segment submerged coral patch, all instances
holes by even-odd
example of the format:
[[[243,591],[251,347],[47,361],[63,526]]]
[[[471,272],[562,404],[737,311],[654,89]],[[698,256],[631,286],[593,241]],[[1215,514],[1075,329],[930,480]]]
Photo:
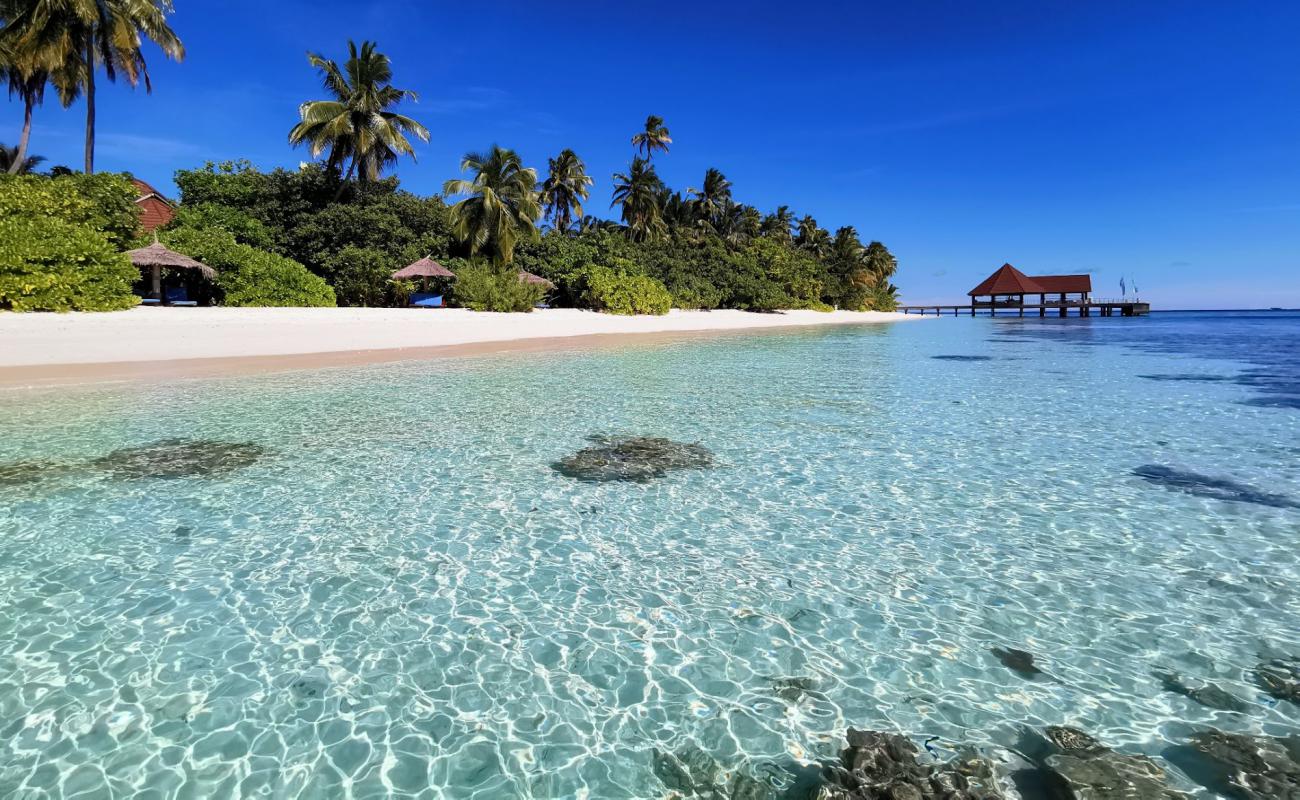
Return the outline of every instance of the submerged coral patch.
[[[76,466],[66,461],[31,459],[0,464],[0,487],[30,484],[54,478],[63,475]]]
[[[1246,702],[1210,682],[1200,686],[1192,686],[1175,673],[1157,669],[1152,675],[1159,680],[1164,691],[1184,696],[1203,706],[1219,710],[1238,712],[1248,711],[1250,707]]]
[[[1020,675],[1022,677],[1031,678],[1044,673],[1035,663],[1035,658],[1033,654],[1026,651],[1010,648],[995,648],[990,649],[990,653],[996,657],[1004,666]]]
[[[994,764],[966,747],[951,761],[942,763],[921,759],[919,749],[905,736],[875,731],[861,731],[850,728],[847,734],[848,745],[842,752],[838,762],[827,764],[823,772],[824,785],[819,788],[815,796],[821,800],[999,800],[1005,796]]]
[[[622,481],[643,482],[664,477],[669,471],[711,468],[714,463],[713,453],[702,445],[682,443],[659,437],[610,437],[597,435],[588,438],[595,446],[585,448],[552,464],[553,469],[563,475],[580,480],[594,482]]]
[[[1300,508],[1300,502],[1285,495],[1263,492],[1248,485],[1226,478],[1219,478],[1161,465],[1149,464],[1134,468],[1133,474],[1150,482],[1172,490],[1181,491],[1195,496],[1234,502],[1250,503],[1279,508]]]
[[[1211,729],[1194,734],[1189,738],[1190,743],[1169,748],[1162,753],[1165,759],[1179,767],[1189,777],[1218,796],[1251,800],[1267,798],[1292,798],[1300,795],[1300,746],[1294,738],[1277,738],[1236,734]]]
[[[209,440],[166,439],[149,445],[119,449],[90,462],[91,467],[119,479],[204,477],[222,475],[250,466],[268,453],[267,449],[254,443],[237,443]]]
[[[1300,704],[1300,659],[1282,659],[1278,658],[1259,664],[1253,672],[1254,681],[1260,688],[1274,698]]]

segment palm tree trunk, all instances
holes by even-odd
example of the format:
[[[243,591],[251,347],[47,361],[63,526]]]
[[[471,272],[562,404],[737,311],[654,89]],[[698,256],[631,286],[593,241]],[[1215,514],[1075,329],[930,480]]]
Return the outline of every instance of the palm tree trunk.
[[[87,69],[85,89],[87,106],[85,145],[85,173],[91,175],[94,171],[94,155],[96,112],[95,62],[94,41],[93,36],[87,36],[85,45]]]
[[[24,92],[24,121],[17,148],[16,156],[8,171],[11,174],[19,174],[22,170],[25,163],[29,143],[32,121],[34,102],[33,94]]]
[[[334,202],[339,202],[344,190],[356,171],[357,161],[355,156],[350,163],[348,171],[341,181],[338,189],[333,199]]]

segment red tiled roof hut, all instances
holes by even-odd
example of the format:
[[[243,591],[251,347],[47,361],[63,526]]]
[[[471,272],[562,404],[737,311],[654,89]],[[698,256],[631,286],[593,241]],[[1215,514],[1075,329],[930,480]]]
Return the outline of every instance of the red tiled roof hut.
[[[132,182],[140,195],[136,201],[139,210],[142,230],[147,233],[167,224],[175,217],[175,211],[171,202],[157,190],[146,182],[132,177]]]
[[[1091,292],[1091,276],[1084,274],[1028,276],[1007,262],[968,293],[972,300],[972,306],[1023,306],[1027,295],[1038,294],[1040,306],[1046,303],[1048,294],[1058,295],[1060,304],[1071,302],[1067,295],[1078,295],[1074,302],[1086,302]],[[976,299],[987,296],[988,300]]]

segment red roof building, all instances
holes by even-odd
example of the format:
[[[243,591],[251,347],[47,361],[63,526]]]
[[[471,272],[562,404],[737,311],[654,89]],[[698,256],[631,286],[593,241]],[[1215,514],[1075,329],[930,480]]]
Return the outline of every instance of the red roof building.
[[[987,296],[995,298],[999,296],[1020,296],[1038,294],[1042,298],[1049,294],[1059,295],[1063,301],[1066,294],[1079,294],[1085,300],[1091,291],[1090,276],[1085,274],[1028,276],[1008,263],[1001,267],[967,294],[972,297]]]
[[[132,177],[132,181],[140,195],[136,202],[140,210],[141,225],[144,232],[148,233],[170,222],[175,216],[175,210],[173,204],[163,195],[148,183]]]
[[[968,293],[969,297],[980,296],[1037,294],[1046,291],[1032,279],[1008,263],[1002,266]]]

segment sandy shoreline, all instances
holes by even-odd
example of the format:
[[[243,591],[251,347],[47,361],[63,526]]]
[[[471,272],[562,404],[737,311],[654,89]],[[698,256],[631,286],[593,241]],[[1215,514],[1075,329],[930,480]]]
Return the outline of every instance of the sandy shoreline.
[[[542,310],[529,314],[488,314],[456,309],[354,309],[137,308],[126,312],[98,314],[0,314],[0,386],[10,387],[120,380],[212,376],[502,352],[617,343],[635,339],[679,338],[699,334],[831,325],[880,323],[919,318],[889,313],[792,311],[779,314],[755,314],[737,311],[674,311],[664,316],[621,317],[571,309]]]

